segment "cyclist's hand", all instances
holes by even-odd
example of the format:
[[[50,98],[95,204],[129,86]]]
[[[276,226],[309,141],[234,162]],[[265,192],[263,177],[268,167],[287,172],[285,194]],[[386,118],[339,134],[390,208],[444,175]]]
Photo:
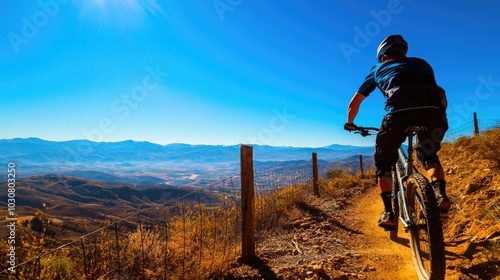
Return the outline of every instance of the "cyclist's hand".
[[[358,126],[357,126],[353,123],[347,123],[347,121],[344,125],[344,129],[350,132],[351,131],[357,130],[359,129]]]

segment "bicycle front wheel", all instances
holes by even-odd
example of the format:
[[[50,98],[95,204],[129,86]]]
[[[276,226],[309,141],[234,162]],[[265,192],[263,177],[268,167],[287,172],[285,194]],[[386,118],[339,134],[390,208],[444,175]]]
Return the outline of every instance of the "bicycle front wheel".
[[[410,229],[410,246],[414,263],[419,279],[444,279],[445,273],[445,256],[442,224],[440,218],[436,200],[432,186],[424,176],[418,173],[410,175],[407,181],[407,195],[408,209],[412,225]]]

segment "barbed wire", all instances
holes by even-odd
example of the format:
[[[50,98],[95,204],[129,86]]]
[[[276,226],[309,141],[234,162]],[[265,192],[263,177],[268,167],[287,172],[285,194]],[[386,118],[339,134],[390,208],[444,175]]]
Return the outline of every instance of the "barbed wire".
[[[263,169],[255,171],[255,192],[257,197],[256,202],[256,214],[257,226],[256,230],[257,238],[257,246],[259,246],[259,240],[265,236],[268,229],[272,229],[276,224],[288,205],[292,205],[294,201],[301,201],[305,197],[313,193],[312,185],[313,175],[312,166],[301,166],[296,168],[276,171]]]
[[[474,136],[475,132],[475,125],[473,120],[464,123],[459,126],[450,128],[445,134],[444,141],[451,142],[455,141],[459,138],[464,136],[469,137]],[[478,128],[480,134],[486,131],[500,126],[500,120],[496,120],[490,119],[484,120],[478,119]]]
[[[59,258],[69,257],[75,270],[71,273],[90,279],[102,279],[128,277],[146,278],[161,275],[165,279],[186,277],[204,278],[229,265],[230,260],[236,260],[242,248],[237,245],[241,242],[241,175],[234,175],[202,189],[194,190],[174,200],[152,207],[139,209],[120,218],[108,219],[105,225],[55,248],[46,250],[20,262],[11,268],[16,271],[15,276],[4,267],[0,274],[17,280],[21,274],[36,279],[54,269]],[[283,168],[274,171],[262,169],[254,172],[255,191],[258,197],[258,215],[263,218],[267,212],[275,210],[280,201],[292,201],[307,192],[312,193],[312,188],[303,186],[310,186],[312,181],[312,166],[302,166],[298,168]],[[297,191],[279,192],[290,186],[298,186]]]
[[[123,275],[129,266],[138,267],[142,274],[146,273],[145,269],[144,258],[158,247],[168,249],[173,239],[179,240],[179,234],[186,235],[186,231],[197,232],[203,234],[203,231],[192,230],[196,227],[207,227],[201,223],[211,219],[203,216],[210,215],[213,223],[219,223],[221,219],[226,219],[220,223],[225,225],[224,230],[217,229],[211,232],[213,242],[220,240],[232,239],[231,246],[224,246],[223,254],[228,255],[225,248],[231,248],[240,234],[234,234],[241,229],[237,221],[241,218],[237,204],[238,175],[233,176],[211,185],[204,190],[195,190],[162,205],[137,210],[133,213],[121,218],[108,220],[107,225],[103,226],[72,241],[38,254],[11,267],[15,274],[8,271],[3,262],[0,267],[4,267],[0,273],[15,280],[20,275],[29,275],[32,279],[39,278],[42,273],[51,269],[51,260],[57,259],[58,255],[71,256],[79,275],[94,279],[108,275]],[[133,247],[129,239],[133,233],[139,236],[140,249]],[[159,259],[164,259],[163,274],[168,275],[167,268],[174,268],[169,264],[166,250],[164,256]],[[157,237],[165,236],[154,244],[144,238],[147,234]],[[183,245],[183,268],[187,264],[187,247]],[[184,225],[181,231],[172,228],[180,224]],[[195,236],[198,241],[207,239],[202,236]],[[135,224],[135,232],[130,229],[130,223]],[[201,266],[202,260],[197,258],[197,265]],[[234,222],[230,225],[226,223],[229,219]],[[183,244],[187,243],[187,239],[182,239]],[[131,254],[132,248],[138,252]],[[216,248],[216,244],[207,247]],[[209,255],[200,251],[200,255]],[[202,273],[211,273],[208,269]],[[204,245],[197,250],[203,250]],[[217,254],[210,254],[216,257]],[[194,203],[192,198],[196,198]]]

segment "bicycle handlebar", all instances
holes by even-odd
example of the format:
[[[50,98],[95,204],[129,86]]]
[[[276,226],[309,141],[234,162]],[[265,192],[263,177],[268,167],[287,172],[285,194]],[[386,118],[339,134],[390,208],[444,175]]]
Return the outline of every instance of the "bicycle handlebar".
[[[375,134],[370,132],[373,131],[378,132],[379,130],[378,128],[372,127],[366,127],[358,126],[356,130],[354,130],[354,134],[355,133],[359,134],[364,137],[372,135],[374,135]]]

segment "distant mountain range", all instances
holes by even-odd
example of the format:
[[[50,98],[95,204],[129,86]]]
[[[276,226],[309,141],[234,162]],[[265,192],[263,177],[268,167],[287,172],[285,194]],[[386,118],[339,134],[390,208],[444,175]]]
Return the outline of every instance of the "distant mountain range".
[[[25,177],[50,173],[67,175],[108,182],[123,182],[139,184],[197,185],[201,186],[210,184],[219,179],[239,173],[240,146],[172,144],[162,145],[146,142],[127,141],[117,142],[93,142],[85,140],[77,140],[56,142],[33,138],[0,139],[0,160],[5,163],[14,162],[17,166],[16,171],[18,176]],[[334,166],[336,162],[340,163],[349,160],[351,166],[359,154],[371,159],[374,148],[369,146],[332,145],[318,148],[296,147],[279,147],[260,145],[253,145],[254,149],[253,154],[256,168],[279,169],[294,167],[286,162],[295,161],[310,162],[313,152],[317,153],[320,167]]]

